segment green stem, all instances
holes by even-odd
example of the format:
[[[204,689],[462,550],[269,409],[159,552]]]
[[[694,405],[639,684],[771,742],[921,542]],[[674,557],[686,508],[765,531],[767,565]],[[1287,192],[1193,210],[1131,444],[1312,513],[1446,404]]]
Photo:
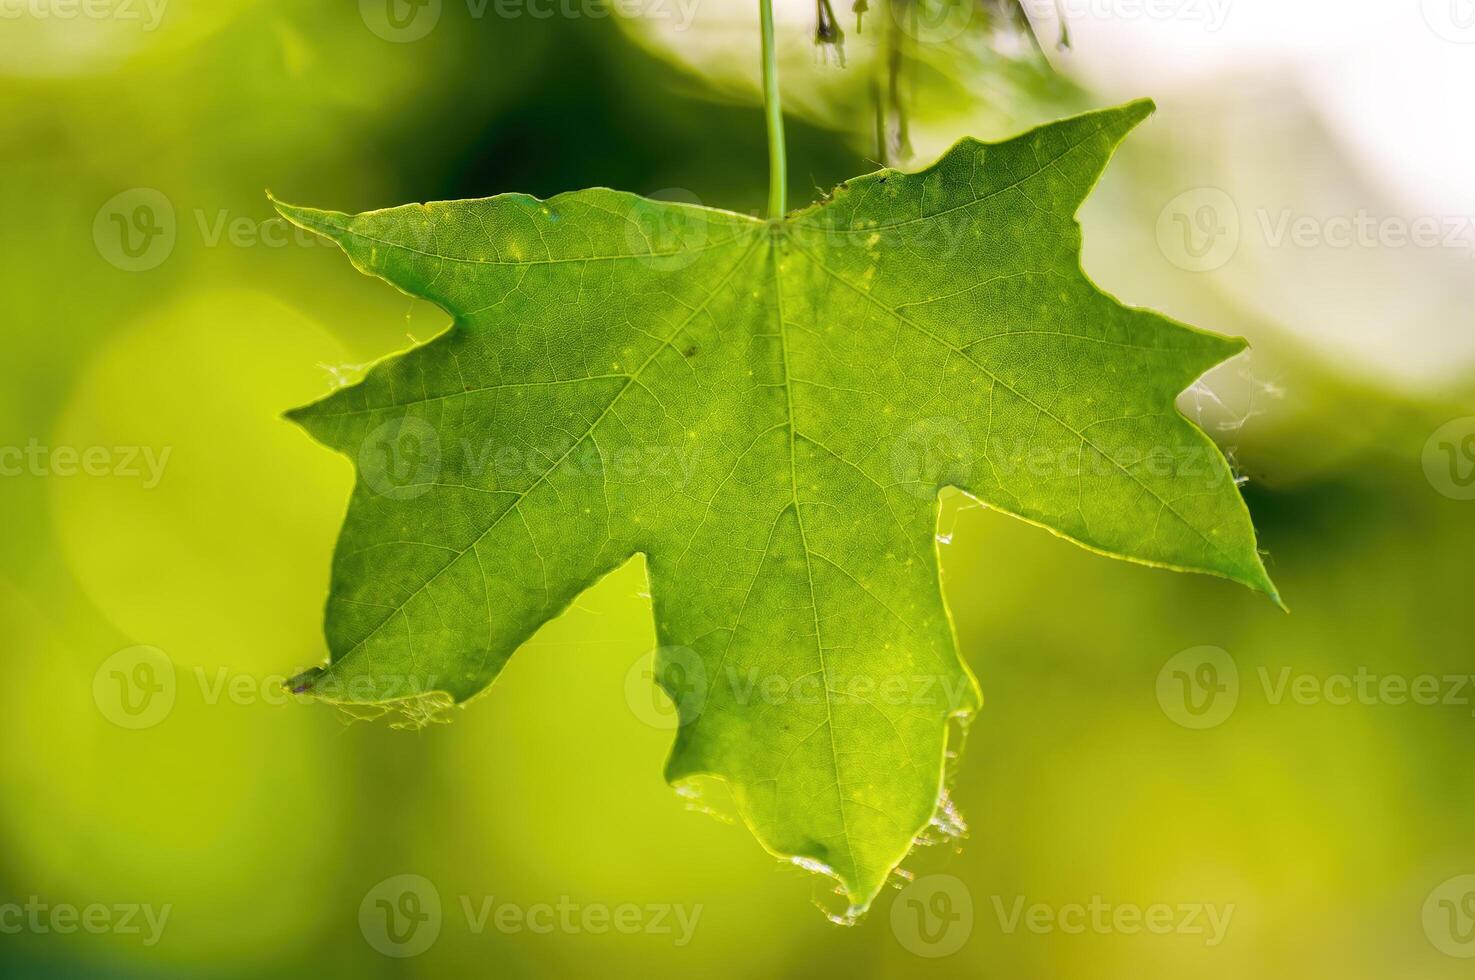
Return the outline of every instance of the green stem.
[[[763,85],[769,149],[770,173],[770,190],[767,215],[771,221],[781,221],[786,213],[786,154],[778,78],[777,56],[775,51],[772,0],[759,0],[761,24]]]

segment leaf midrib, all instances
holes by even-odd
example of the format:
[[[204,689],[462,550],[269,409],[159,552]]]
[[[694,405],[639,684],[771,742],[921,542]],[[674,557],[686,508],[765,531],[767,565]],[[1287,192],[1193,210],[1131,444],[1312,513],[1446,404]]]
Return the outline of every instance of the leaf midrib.
[[[786,415],[788,422],[791,502],[799,532],[801,549],[804,553],[807,583],[813,620],[816,651],[819,661],[826,713],[825,724],[828,734],[831,766],[833,774],[846,856],[849,862],[849,879],[856,876],[857,868],[846,806],[846,794],[835,737],[830,681],[820,622],[811,555],[797,491],[797,469],[796,458],[798,434],[796,428],[793,405],[793,389],[789,367],[788,332],[783,302],[783,278],[779,263],[779,255],[785,236],[783,227],[779,226],[773,231],[774,245],[769,252],[776,301],[775,306],[781,343]]]

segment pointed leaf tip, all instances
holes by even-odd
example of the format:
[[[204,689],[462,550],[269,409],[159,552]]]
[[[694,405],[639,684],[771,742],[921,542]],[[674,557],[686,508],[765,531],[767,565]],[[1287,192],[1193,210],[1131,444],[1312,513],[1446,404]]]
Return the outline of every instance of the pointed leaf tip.
[[[1155,102],[1150,98],[1142,98],[1125,103],[1115,107],[1101,110],[1091,115],[1115,116],[1106,126],[1114,132],[1114,142],[1119,143],[1129,133],[1155,112],[1156,108]]]
[[[295,206],[282,201],[268,191],[267,197],[279,214],[297,226],[335,242],[339,242],[348,228],[353,216],[338,212]]]
[[[1139,122],[1156,112],[1155,100],[1149,97],[1144,97],[1126,103],[1121,107],[1134,122]]]

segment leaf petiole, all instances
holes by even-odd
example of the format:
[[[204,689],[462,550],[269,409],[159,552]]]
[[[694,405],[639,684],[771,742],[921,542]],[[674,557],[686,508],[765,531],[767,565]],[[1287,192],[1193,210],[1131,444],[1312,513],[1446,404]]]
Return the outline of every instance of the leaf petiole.
[[[769,150],[770,174],[770,190],[768,206],[769,221],[781,221],[786,213],[786,153],[778,78],[777,56],[775,48],[772,0],[759,0],[761,25],[763,86]]]

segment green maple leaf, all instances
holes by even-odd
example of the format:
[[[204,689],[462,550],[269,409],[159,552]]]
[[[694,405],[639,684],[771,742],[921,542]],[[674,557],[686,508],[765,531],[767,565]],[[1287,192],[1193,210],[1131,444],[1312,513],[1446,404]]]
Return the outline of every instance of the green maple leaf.
[[[489,685],[518,647],[600,577],[642,552],[648,563],[660,654],[655,672],[680,711],[667,777],[720,776],[766,849],[836,876],[854,909],[865,909],[939,807],[950,718],[977,710],[978,688],[959,656],[938,581],[937,493],[944,484],[1106,555],[1225,577],[1273,595],[1247,512],[1225,459],[1173,406],[1183,388],[1245,345],[1116,303],[1082,274],[1075,213],[1123,136],[1153,108],[1140,102],[1063,121],[996,145],[964,140],[922,173],[883,171],[851,181],[824,202],[774,222],[594,188],[541,201],[518,194],[349,215],[278,205],[287,218],[338,243],[358,268],[447,310],[455,324],[438,338],[373,366],[363,380],[289,416],[358,465],[358,477],[335,556],[325,623],[331,662],[302,676],[299,688],[342,701],[383,702],[427,685],[463,702]]]

